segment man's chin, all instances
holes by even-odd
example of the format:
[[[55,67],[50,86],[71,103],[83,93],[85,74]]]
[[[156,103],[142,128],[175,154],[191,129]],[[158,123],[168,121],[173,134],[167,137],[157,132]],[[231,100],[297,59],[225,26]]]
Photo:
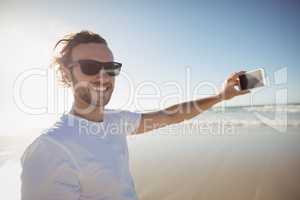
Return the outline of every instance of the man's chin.
[[[78,95],[80,99],[81,99],[87,104],[93,107],[103,107],[107,105],[111,97],[112,92],[108,91],[103,93],[104,92],[96,92],[92,90],[91,90],[85,95]]]
[[[109,102],[111,95],[111,94],[107,92],[108,93],[104,93],[100,92],[102,93],[94,93],[91,97],[91,101],[90,105],[91,104],[98,107],[103,106],[103,107]]]
[[[90,104],[96,107],[103,107],[104,108],[108,103],[110,99],[111,98],[106,98],[100,97],[102,98],[97,98],[97,100],[93,102],[92,100]]]
[[[103,108],[109,103],[107,102],[104,103],[100,102],[96,102],[96,104],[93,104],[93,106],[98,107],[102,108],[101,107]]]

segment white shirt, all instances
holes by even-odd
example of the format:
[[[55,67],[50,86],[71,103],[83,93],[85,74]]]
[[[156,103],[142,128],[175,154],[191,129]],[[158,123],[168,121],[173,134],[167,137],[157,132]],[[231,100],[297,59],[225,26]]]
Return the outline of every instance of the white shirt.
[[[63,114],[60,119],[52,127],[48,129],[29,146],[24,153],[21,160],[22,164],[21,184],[21,200],[111,200],[138,200],[136,193],[134,183],[129,168],[129,160],[126,136],[130,134],[138,127],[141,117],[141,113],[126,111],[109,110],[105,109],[103,122],[93,122],[71,114]]]

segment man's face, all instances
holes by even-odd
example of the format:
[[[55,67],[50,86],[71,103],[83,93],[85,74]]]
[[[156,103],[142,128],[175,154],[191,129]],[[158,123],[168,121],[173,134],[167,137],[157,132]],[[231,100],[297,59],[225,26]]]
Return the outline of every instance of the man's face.
[[[71,76],[73,84],[75,99],[79,98],[89,105],[100,107],[104,107],[109,101],[111,97],[114,88],[115,78],[106,74],[102,72],[102,69],[98,74],[90,76],[82,73],[79,65],[77,65],[71,69],[72,71]],[[93,43],[87,43],[85,44],[81,44],[75,47],[72,51],[72,61],[85,60],[93,60],[103,62],[113,62],[113,55],[109,48],[105,44]]]

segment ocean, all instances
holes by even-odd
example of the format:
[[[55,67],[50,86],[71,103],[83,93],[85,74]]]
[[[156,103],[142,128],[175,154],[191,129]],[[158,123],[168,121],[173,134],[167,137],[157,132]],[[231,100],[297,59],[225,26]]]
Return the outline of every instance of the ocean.
[[[128,137],[131,170],[138,195],[143,200],[158,199],[175,200],[184,199],[207,200],[222,199],[235,200],[246,199],[265,200],[295,200],[300,198],[300,104],[291,104],[287,105],[270,105],[231,107],[217,107],[203,113],[191,120],[140,135]],[[38,134],[24,134],[24,137],[16,137],[0,136],[0,183],[2,199],[20,199],[20,157],[28,144],[35,138]],[[31,129],[23,132],[29,133]]]

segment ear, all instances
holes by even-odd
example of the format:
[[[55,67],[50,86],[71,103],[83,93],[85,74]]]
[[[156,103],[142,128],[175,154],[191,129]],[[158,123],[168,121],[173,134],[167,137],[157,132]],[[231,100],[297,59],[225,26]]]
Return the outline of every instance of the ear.
[[[62,75],[64,77],[61,77],[65,80],[66,80],[71,83],[72,81],[72,77],[71,70],[73,69],[63,66],[61,67]]]

